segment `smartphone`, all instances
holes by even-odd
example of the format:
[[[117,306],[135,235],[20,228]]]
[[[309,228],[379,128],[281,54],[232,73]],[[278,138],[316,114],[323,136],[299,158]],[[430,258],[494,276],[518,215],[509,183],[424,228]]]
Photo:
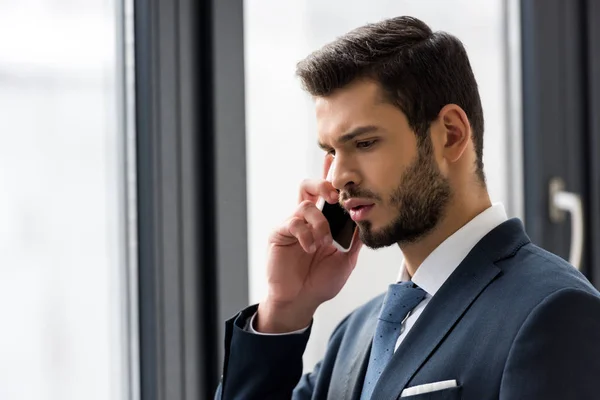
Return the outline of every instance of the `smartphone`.
[[[333,204],[328,203],[322,198],[319,199],[316,205],[318,209],[322,211],[329,224],[333,240],[333,244],[340,252],[348,252],[352,246],[356,227],[356,223],[351,219],[349,214],[345,209],[341,207],[339,203]],[[325,180],[330,180],[329,174]]]

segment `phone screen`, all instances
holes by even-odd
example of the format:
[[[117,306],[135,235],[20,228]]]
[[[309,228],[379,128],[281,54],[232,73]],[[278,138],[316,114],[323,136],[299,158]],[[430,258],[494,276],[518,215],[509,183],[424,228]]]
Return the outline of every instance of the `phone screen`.
[[[325,202],[322,211],[327,220],[328,220],[333,240],[337,242],[342,247],[348,250],[351,244],[356,225],[347,212],[338,204],[330,204]]]

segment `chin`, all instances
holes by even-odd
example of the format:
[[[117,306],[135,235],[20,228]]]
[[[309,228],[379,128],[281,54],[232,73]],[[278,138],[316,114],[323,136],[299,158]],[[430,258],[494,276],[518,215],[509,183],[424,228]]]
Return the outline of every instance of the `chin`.
[[[425,226],[421,224],[408,225],[404,225],[398,221],[394,223],[381,226],[373,224],[373,221],[361,221],[357,223],[359,229],[360,239],[366,246],[372,249],[377,249],[387,247],[394,245],[411,244],[419,241],[433,230],[436,224],[429,226]]]
[[[364,245],[372,249],[378,249],[391,246],[397,244],[393,237],[387,234],[384,229],[375,227],[372,226],[369,221],[362,221],[357,224],[359,228],[359,236]]]

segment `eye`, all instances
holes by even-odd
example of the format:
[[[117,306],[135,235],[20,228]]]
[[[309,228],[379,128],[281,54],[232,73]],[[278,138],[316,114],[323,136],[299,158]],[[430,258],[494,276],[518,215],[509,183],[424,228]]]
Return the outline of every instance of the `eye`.
[[[335,151],[334,149],[330,149],[327,151],[327,155],[329,155],[333,157],[335,157]]]
[[[370,140],[366,141],[363,141],[359,142],[356,144],[357,148],[364,149],[368,149],[373,146],[376,142],[376,140]]]

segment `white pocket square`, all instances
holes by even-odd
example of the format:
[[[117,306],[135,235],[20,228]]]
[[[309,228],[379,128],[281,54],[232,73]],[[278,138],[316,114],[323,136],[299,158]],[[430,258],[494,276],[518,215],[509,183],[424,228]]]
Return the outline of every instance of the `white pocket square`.
[[[457,383],[456,380],[448,380],[426,384],[411,387],[403,390],[400,397],[405,397],[414,395],[427,393],[441,390],[457,387]]]

